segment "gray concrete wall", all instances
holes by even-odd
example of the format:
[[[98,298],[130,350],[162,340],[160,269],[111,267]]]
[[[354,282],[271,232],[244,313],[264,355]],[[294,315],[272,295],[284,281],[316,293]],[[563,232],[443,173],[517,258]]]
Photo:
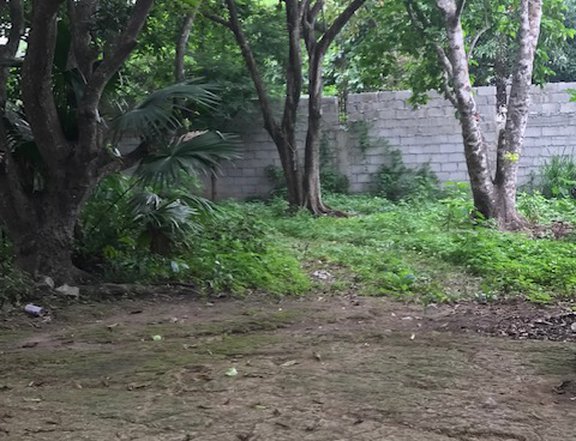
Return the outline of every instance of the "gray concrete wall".
[[[427,105],[414,110],[407,100],[411,93],[407,91],[387,91],[349,95],[345,123],[340,123],[337,98],[325,98],[323,105],[323,143],[333,165],[349,178],[351,192],[370,192],[375,172],[387,161],[386,146],[400,150],[406,165],[416,167],[427,162],[442,182],[468,180],[460,130],[454,109],[447,101],[433,92]],[[569,102],[568,88],[576,88],[576,83],[557,83],[533,88],[531,105],[524,152],[520,160],[519,180],[523,181],[552,155],[576,153],[576,103]],[[217,198],[245,198],[266,196],[272,188],[265,171],[267,167],[280,165],[275,146],[263,128],[259,112],[256,108],[250,114],[240,115],[228,129],[240,135],[243,158],[224,165],[216,184]],[[495,91],[493,87],[480,87],[475,92],[487,142],[495,149],[496,130]],[[305,136],[306,100],[301,103],[302,114],[298,126],[299,148],[301,152]],[[368,148],[364,148],[366,138],[367,134]]]

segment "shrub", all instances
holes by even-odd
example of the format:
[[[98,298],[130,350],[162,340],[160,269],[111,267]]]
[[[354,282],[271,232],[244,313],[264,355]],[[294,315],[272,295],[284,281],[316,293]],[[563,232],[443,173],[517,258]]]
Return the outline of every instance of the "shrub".
[[[347,177],[329,165],[325,165],[321,167],[320,174],[321,187],[324,192],[328,193],[347,194],[349,189],[349,181]],[[269,166],[265,170],[266,176],[273,187],[271,194],[272,197],[285,197],[287,193],[285,178],[281,167]]]
[[[321,183],[321,187],[323,191],[328,193],[343,194],[347,194],[349,191],[349,181],[347,176],[341,173],[333,168],[326,167],[321,170],[320,177]]]
[[[374,190],[375,194],[385,197],[390,200],[395,202],[413,198],[419,199],[437,197],[439,193],[439,185],[437,177],[427,164],[425,164],[416,169],[409,168],[405,165],[400,151],[396,149],[391,149],[387,148],[387,163],[380,168],[375,177],[374,184]]]
[[[536,180],[538,188],[544,197],[549,198],[565,198],[570,196],[573,188],[576,187],[576,163],[572,155],[558,155],[550,158],[541,168],[537,176]]]
[[[3,233],[0,230],[0,309],[5,303],[12,304],[19,303],[27,297],[33,292],[34,282],[31,277],[14,267],[11,246],[9,242],[4,237]]]

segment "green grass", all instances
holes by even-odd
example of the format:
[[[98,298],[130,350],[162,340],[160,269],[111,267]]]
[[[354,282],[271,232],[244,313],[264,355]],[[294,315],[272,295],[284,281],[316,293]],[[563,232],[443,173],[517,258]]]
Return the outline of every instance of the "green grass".
[[[304,212],[286,216],[283,203],[235,205],[234,210],[246,210],[270,227],[269,234],[274,236],[273,242],[294,254],[309,274],[320,269],[328,270],[333,276],[329,281],[316,281],[314,288],[337,293],[353,291],[364,295],[388,295],[427,302],[438,302],[472,298],[484,300],[520,296],[536,302],[546,302],[562,298],[573,298],[576,294],[576,247],[571,237],[560,240],[531,238],[524,234],[501,233],[487,224],[475,223],[469,214],[473,205],[463,188],[457,188],[441,201],[416,201],[394,204],[382,198],[363,196],[335,196],[327,198],[330,205],[356,214],[348,218],[314,217]],[[519,205],[531,220],[545,224],[554,220],[576,222],[576,203],[571,199],[547,200],[536,194],[519,197]]]

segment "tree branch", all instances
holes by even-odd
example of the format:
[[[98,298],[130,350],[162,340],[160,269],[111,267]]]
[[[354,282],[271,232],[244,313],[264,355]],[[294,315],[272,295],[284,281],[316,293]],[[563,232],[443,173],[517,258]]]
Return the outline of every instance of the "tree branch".
[[[459,19],[461,17],[466,1],[467,0],[458,0],[456,8],[456,15]]]
[[[316,49],[319,53],[324,54],[337,35],[360,7],[367,1],[365,0],[353,0],[351,4],[342,11],[325,33],[319,41]]]
[[[184,64],[186,52],[188,45],[191,32],[197,15],[203,1],[200,0],[194,9],[194,10],[187,14],[184,18],[176,44],[176,48],[174,72],[175,80],[182,83],[185,79],[185,69]]]
[[[473,53],[474,50],[478,42],[484,33],[485,33],[490,29],[489,25],[478,32],[475,36],[470,45],[467,56],[467,60],[470,61],[472,57]]]
[[[247,67],[253,81],[259,101],[266,128],[273,137],[278,131],[278,125],[273,117],[272,107],[262,78],[253,53],[251,48],[243,31],[238,14],[235,0],[226,0],[230,18],[228,22],[240,48]]]
[[[87,85],[81,106],[82,111],[95,112],[105,86],[126,60],[134,49],[137,43],[137,38],[146,21],[154,0],[136,0],[135,4],[125,30],[121,35],[110,53],[105,56],[103,61],[94,72]]]
[[[98,0],[82,0],[78,1],[72,0],[67,1],[72,41],[72,45],[73,61],[76,65],[86,81],[90,79],[93,71],[93,67],[98,55],[98,51],[92,46],[92,37],[91,32],[92,24],[98,5]]]
[[[289,55],[286,74],[286,96],[282,121],[283,128],[286,130],[295,125],[296,121],[298,105],[300,100],[302,84],[302,58],[300,42],[301,32],[301,10],[297,0],[286,0],[286,19],[288,31]]]
[[[307,8],[307,10],[309,9],[308,15],[311,19],[315,19],[322,9],[324,5],[324,0],[317,0],[311,8]]]
[[[304,15],[308,10],[309,9],[310,1],[312,0],[304,0],[300,3],[299,8],[299,22],[302,22]]]
[[[405,0],[405,5],[409,16],[412,22],[424,39],[425,42],[430,40],[425,29],[431,24],[429,22],[422,12],[412,0]],[[431,44],[435,51],[445,73],[448,75],[448,83],[453,76],[453,67],[451,62],[444,49],[435,41],[430,41]]]
[[[34,2],[30,33],[28,39],[28,45],[22,69],[22,95],[26,115],[31,127],[35,141],[45,162],[50,165],[53,170],[57,169],[58,159],[67,155],[69,146],[62,130],[53,93],[52,71],[57,34],[57,17],[61,0],[44,0]]]
[[[119,37],[109,53],[105,54],[103,60],[93,72],[88,80],[85,91],[78,108],[79,144],[81,148],[76,150],[76,154],[81,156],[83,161],[91,161],[101,146],[102,126],[99,114],[99,105],[102,94],[109,81],[120,68],[136,47],[138,36],[147,19],[154,0],[136,0],[124,31]]]
[[[206,18],[214,22],[227,28],[232,30],[232,24],[228,21],[216,15],[207,12],[203,12],[202,15]]]

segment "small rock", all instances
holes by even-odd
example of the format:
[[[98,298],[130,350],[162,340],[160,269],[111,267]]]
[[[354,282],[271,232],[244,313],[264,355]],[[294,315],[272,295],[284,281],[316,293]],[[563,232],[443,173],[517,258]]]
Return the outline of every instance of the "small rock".
[[[483,406],[489,408],[494,408],[497,406],[497,402],[491,396],[484,401]]]
[[[52,289],[54,289],[55,285],[55,284],[54,280],[50,277],[46,276],[43,280],[43,283],[47,286]]]
[[[328,280],[332,278],[333,277],[331,273],[325,270],[317,270],[312,273],[312,276],[320,280]]]
[[[71,286],[65,284],[55,289],[57,290],[56,291],[66,296],[78,299],[80,295],[80,291],[79,287]]]

